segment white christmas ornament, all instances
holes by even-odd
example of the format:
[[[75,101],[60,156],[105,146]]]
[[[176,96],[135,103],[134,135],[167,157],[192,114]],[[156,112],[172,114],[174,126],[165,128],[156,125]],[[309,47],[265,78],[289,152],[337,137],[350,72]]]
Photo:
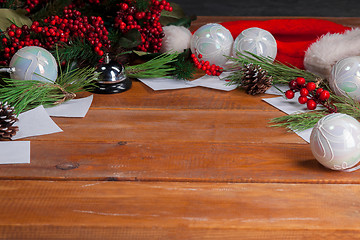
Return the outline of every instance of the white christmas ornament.
[[[11,73],[11,78],[21,80],[36,80],[44,82],[56,82],[58,72],[56,60],[50,52],[43,48],[35,46],[29,46],[19,49],[12,58],[9,65],[10,67],[15,69],[15,71]]]
[[[312,152],[316,159],[324,166],[331,169],[336,170],[353,171],[358,169],[353,167],[360,161],[360,123],[354,118],[348,115],[339,113],[334,113],[321,118],[313,129],[310,138],[310,143]]]
[[[235,40],[233,46],[233,56],[236,56],[236,52],[239,52],[246,55],[245,51],[255,54],[259,56],[268,57],[275,59],[277,52],[277,44],[275,39],[271,33],[261,28],[254,27],[246,29],[239,34]]]
[[[329,83],[331,88],[335,93],[337,95],[344,96],[348,95],[354,99],[360,102],[360,56],[356,56],[354,57],[349,57],[341,60],[336,63],[332,68],[329,79]]]
[[[175,51],[179,53],[183,52],[186,49],[190,48],[190,43],[192,36],[191,31],[186,28],[182,26],[164,26],[163,29],[165,36],[162,41],[162,46],[160,50],[161,53]]]
[[[233,38],[229,30],[219,24],[214,23],[210,23],[203,26],[198,29],[193,35],[191,41],[191,47],[192,53],[197,54],[195,55],[201,54],[202,56],[201,60],[208,61],[212,64],[223,66],[227,61],[226,56],[231,56],[231,50],[233,42]]]

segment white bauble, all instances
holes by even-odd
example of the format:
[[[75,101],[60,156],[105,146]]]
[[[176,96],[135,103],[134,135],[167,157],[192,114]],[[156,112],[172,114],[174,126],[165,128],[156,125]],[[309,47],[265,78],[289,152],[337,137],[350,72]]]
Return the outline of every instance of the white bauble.
[[[268,57],[275,59],[277,52],[277,44],[275,39],[271,33],[261,28],[254,27],[246,29],[239,34],[235,40],[233,46],[232,54],[236,57],[236,52],[239,52],[246,55],[245,51],[252,53],[259,56]]]
[[[345,58],[337,62],[332,68],[329,79],[329,83],[331,88],[335,93],[337,95],[344,96],[348,95],[354,99],[360,102],[360,56],[351,57]]]
[[[58,71],[58,67],[56,61],[54,57],[50,52],[43,48],[35,46],[29,46],[20,49],[15,53],[10,62],[9,66],[16,69],[11,75],[11,79],[24,80],[36,80],[44,82],[55,82],[57,78]]]
[[[162,46],[160,50],[161,53],[174,51],[180,53],[184,51],[186,49],[190,48],[190,43],[192,36],[190,30],[182,26],[164,26],[163,29],[165,35],[162,41]]]
[[[214,23],[210,23],[203,26],[198,29],[193,35],[191,41],[191,47],[192,53],[197,54],[195,55],[201,54],[204,61],[208,61],[212,64],[223,66],[227,61],[226,56],[231,56],[231,50],[233,42],[233,38],[229,30],[219,24]]]
[[[356,165],[360,160],[360,123],[354,118],[348,115],[339,113],[334,113],[321,118],[313,129],[310,138],[310,143],[312,152],[316,159],[325,167],[335,170],[346,170]]]

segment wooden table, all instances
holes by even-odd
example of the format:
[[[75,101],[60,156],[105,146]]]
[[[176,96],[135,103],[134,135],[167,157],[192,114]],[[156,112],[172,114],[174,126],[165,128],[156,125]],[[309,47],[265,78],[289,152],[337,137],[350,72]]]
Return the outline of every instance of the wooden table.
[[[31,164],[11,165],[0,165],[0,239],[326,239],[360,239],[360,172],[345,173],[328,170],[318,164],[311,153],[309,145],[296,135],[283,129],[269,127],[269,120],[284,114],[260,100],[266,95],[250,96],[239,90],[224,92],[197,87],[189,89],[155,92],[136,80],[131,91],[115,95],[95,95],[92,106],[85,119],[53,118],[65,132],[31,138]],[[217,22],[244,18],[224,17],[200,17],[194,24],[193,29],[207,22]],[[354,26],[360,25],[360,18],[332,19],[333,21]]]

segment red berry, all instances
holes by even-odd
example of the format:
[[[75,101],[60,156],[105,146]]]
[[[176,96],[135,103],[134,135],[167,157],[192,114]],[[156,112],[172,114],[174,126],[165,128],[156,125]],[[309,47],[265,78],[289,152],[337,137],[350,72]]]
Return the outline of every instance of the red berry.
[[[307,97],[301,96],[298,98],[298,102],[301,104],[305,104],[308,100]]]
[[[320,100],[325,101],[329,99],[330,95],[330,93],[326,90],[324,90],[320,93],[319,98]]]
[[[295,95],[293,90],[287,90],[285,93],[286,98],[288,99],[292,99],[294,96]]]
[[[308,96],[309,92],[307,89],[308,88],[302,88],[300,91],[300,95],[305,97]]]
[[[200,59],[203,57],[202,54],[199,54],[198,57]]]
[[[289,83],[289,85],[290,89],[294,90],[297,86],[296,80],[291,80]]]
[[[325,91],[321,88],[318,88],[316,92],[317,97],[318,96],[322,93],[321,92]]]
[[[310,90],[310,92],[315,90],[316,88],[316,84],[314,82],[310,82],[306,84],[306,87],[309,92]]]
[[[316,102],[312,99],[311,99],[307,101],[307,108],[310,110],[314,110],[317,106]]]
[[[12,37],[16,35],[15,34],[13,31],[9,31],[8,34],[11,38]]]
[[[296,80],[296,84],[297,82],[298,86],[302,86],[305,85],[306,81],[303,77],[297,77]]]

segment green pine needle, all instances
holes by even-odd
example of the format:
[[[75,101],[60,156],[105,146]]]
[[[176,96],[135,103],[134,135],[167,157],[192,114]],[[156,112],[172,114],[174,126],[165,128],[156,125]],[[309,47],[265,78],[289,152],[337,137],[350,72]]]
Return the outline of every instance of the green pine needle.
[[[270,121],[270,123],[273,123],[272,127],[284,127],[290,130],[297,131],[302,131],[313,127],[320,119],[330,113],[326,112],[328,111],[324,111],[320,110],[322,111],[310,111],[296,114],[292,114],[280,117],[275,118]]]
[[[304,77],[307,81],[318,82],[321,78],[314,74],[304,70],[299,69],[293,66],[289,66],[282,63],[276,60],[273,63],[273,59],[266,57],[258,56],[249,52],[245,52],[250,55],[246,55],[238,52],[236,57],[229,57],[227,58],[234,63],[228,68],[225,70],[232,72],[230,76],[228,77],[230,85],[235,84],[240,85],[243,76],[243,72],[238,70],[241,70],[245,64],[250,64],[259,65],[263,69],[267,71],[269,75],[273,77],[273,84],[287,84],[292,80],[297,77]]]
[[[173,65],[175,68],[174,72],[171,74],[177,79],[182,79],[186,80],[191,79],[194,77],[194,73],[196,72],[196,69],[193,63],[188,59],[190,59],[191,51],[190,49],[187,49],[177,57],[177,61],[173,63]]]
[[[333,93],[331,93],[331,99],[336,107],[337,108],[337,112],[349,115],[357,119],[360,119],[360,103],[354,99],[347,95],[345,96],[338,96]]]
[[[60,44],[57,48],[50,52],[54,55],[58,55],[59,57],[59,62],[64,62],[64,61],[68,63],[71,62],[76,61],[78,65],[82,66],[85,62],[87,64],[85,65],[90,65],[94,66],[100,59],[101,57],[95,53],[91,45],[79,39],[74,39],[70,45],[64,43]]]
[[[150,2],[149,0],[137,0],[135,3],[138,10],[139,11],[141,12],[144,11],[149,8]]]
[[[0,102],[6,102],[15,108],[16,115],[41,105],[45,107],[56,105],[75,97],[77,92],[83,91],[91,87],[94,81],[97,77],[97,75],[94,68],[85,68],[83,69],[75,69],[70,71],[68,68],[65,72],[60,71],[60,74],[55,83],[47,82],[42,82],[34,80],[16,80],[7,78],[3,79],[4,85],[0,87]]]
[[[175,53],[164,53],[144,63],[136,65],[130,66],[126,66],[126,73],[128,77],[135,78],[156,78],[167,77],[172,74],[173,71],[176,70],[174,66],[171,65],[176,61],[179,54]]]

